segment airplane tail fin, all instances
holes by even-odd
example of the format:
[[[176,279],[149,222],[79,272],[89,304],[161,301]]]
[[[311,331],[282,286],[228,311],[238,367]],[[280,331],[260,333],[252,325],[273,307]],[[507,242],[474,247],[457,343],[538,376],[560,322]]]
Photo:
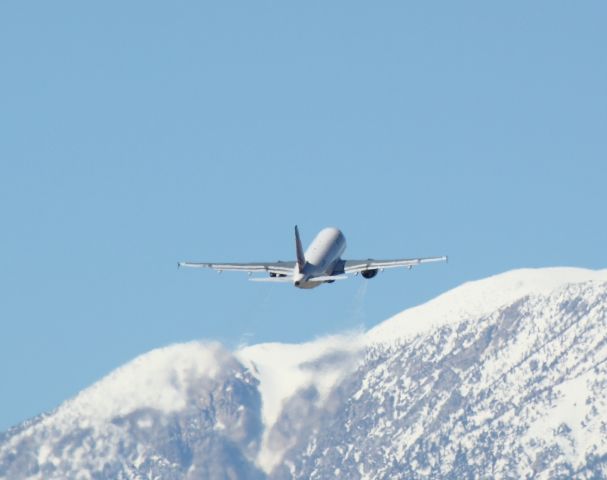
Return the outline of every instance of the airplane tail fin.
[[[304,253],[299,234],[298,228],[299,227],[295,226],[295,238],[297,258],[298,273],[302,273],[306,262]]]

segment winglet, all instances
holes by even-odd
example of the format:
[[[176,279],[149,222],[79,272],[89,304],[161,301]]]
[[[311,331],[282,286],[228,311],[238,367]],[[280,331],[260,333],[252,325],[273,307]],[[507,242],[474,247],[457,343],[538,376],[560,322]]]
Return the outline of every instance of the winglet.
[[[296,248],[297,260],[298,272],[302,274],[306,262],[304,253],[301,242],[297,225],[295,227],[295,234]]]

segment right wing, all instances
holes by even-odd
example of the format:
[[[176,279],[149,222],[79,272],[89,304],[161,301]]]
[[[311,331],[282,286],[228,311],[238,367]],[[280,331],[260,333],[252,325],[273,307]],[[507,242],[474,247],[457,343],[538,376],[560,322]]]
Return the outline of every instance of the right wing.
[[[340,268],[343,268],[343,273],[349,274],[361,272],[370,269],[381,269],[401,267],[406,267],[410,268],[416,265],[426,263],[447,261],[447,256],[442,256],[440,257],[431,257],[419,258],[401,259],[379,260],[370,259],[364,260],[345,260]]]
[[[291,275],[296,264],[296,262],[280,262],[234,263],[210,263],[188,262],[179,262],[178,267],[201,268],[207,268],[219,271],[265,272],[281,275]]]

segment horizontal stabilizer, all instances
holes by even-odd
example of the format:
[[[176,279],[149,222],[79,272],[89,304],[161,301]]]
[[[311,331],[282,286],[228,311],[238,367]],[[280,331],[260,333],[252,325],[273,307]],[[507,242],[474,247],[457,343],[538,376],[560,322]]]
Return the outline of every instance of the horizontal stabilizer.
[[[344,275],[336,275],[334,276],[325,276],[313,277],[307,280],[309,282],[324,282],[338,280],[344,280],[349,278],[348,276]]]
[[[281,283],[292,283],[293,281],[293,277],[291,276],[286,276],[282,277],[276,276],[278,277],[255,277],[249,278],[250,281],[255,282]]]

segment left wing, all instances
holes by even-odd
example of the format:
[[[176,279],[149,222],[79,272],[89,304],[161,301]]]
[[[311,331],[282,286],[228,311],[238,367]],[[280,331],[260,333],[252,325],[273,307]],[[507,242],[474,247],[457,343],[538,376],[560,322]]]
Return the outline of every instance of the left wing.
[[[265,272],[283,275],[292,275],[296,262],[280,262],[234,263],[209,263],[187,262],[179,262],[178,267],[203,268],[207,268],[219,271],[231,271],[254,272]]]
[[[381,269],[402,267],[406,267],[410,268],[417,265],[425,263],[440,262],[447,261],[447,256],[441,256],[439,257],[427,257],[423,258],[401,259],[377,260],[372,259],[362,260],[345,260],[342,265],[343,273],[356,273],[371,269]]]

